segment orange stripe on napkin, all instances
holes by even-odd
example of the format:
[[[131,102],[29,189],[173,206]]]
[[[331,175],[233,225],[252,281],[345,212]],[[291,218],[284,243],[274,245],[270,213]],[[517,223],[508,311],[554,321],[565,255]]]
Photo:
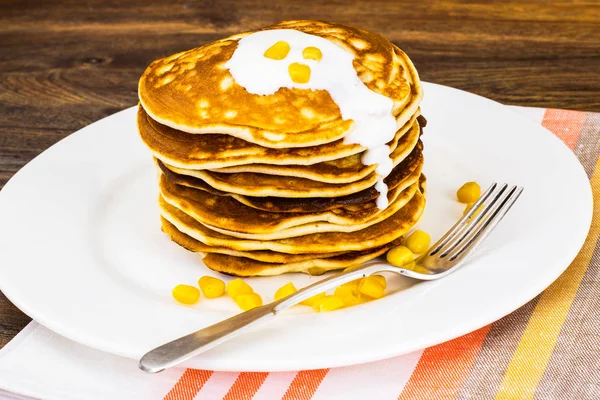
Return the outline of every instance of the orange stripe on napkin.
[[[399,397],[400,400],[455,399],[459,390],[476,360],[477,356],[490,329],[491,324],[476,331],[442,344],[426,349],[423,353],[410,379]]]
[[[298,372],[282,398],[282,400],[310,400],[317,389],[329,371],[329,369],[319,369],[317,370],[307,370]]]
[[[254,396],[269,374],[268,372],[241,372],[223,399],[224,400],[239,400],[244,399],[250,400]]]
[[[574,149],[581,133],[582,127],[586,119],[587,113],[585,112],[574,111],[554,109],[547,109],[542,120],[542,125],[551,131],[567,145],[570,149]]]
[[[164,398],[164,400],[193,400],[200,390],[212,375],[214,371],[191,369],[187,369],[182,375],[178,381],[171,390]]]

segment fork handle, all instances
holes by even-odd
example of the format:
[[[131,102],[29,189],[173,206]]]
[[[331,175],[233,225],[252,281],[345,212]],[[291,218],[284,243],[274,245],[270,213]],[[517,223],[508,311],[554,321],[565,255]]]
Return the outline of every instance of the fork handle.
[[[278,313],[315,295],[356,279],[362,277],[368,276],[378,272],[391,271],[398,272],[391,265],[380,262],[371,262],[355,268],[351,268],[308,286],[282,299],[241,313],[227,319],[165,344],[147,353],[140,359],[139,366],[144,371],[154,373],[176,365],[196,355],[206,351],[238,335],[249,328],[268,322]]]

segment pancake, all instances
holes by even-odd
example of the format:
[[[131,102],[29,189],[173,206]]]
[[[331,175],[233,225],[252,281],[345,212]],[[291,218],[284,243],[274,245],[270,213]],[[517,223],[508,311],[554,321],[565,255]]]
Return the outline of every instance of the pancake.
[[[215,253],[250,259],[262,262],[271,263],[290,263],[314,259],[315,254],[289,254],[270,251],[238,251],[223,247],[209,246],[181,232],[172,224],[165,219],[161,217],[161,230],[165,233],[176,243],[182,247],[192,252],[201,253]],[[344,253],[343,252],[334,252],[332,253],[320,254],[319,258],[335,257]]]
[[[212,253],[208,254],[203,258],[203,262],[212,270],[229,275],[244,277],[255,276],[273,276],[285,273],[297,272],[306,273],[313,275],[321,275],[326,272],[343,269],[354,265],[358,265],[373,259],[383,254],[393,247],[402,243],[402,237],[384,246],[373,249],[355,252],[348,252],[332,257],[324,257],[320,255],[316,258],[293,262],[283,263],[268,263],[246,258]]]
[[[230,196],[247,206],[268,212],[281,212],[294,213],[326,211],[344,207],[362,205],[366,203],[375,206],[375,200],[379,193],[373,187],[351,195],[331,198],[296,198],[243,196],[222,191],[215,189],[202,180],[188,176],[176,174],[170,170],[161,162],[157,161],[158,166],[171,182],[205,191],[220,196]],[[388,177],[386,182],[390,191],[396,187],[409,176],[421,168],[423,163],[422,146],[419,142],[415,148],[394,170]],[[392,200],[389,194],[387,199]]]
[[[140,79],[138,90],[141,105],[153,120],[181,131],[196,134],[225,134],[266,147],[277,148],[289,148],[315,146],[333,142],[342,138],[354,127],[352,119],[343,119],[339,108],[328,91],[293,88],[281,88],[271,95],[257,95],[249,92],[235,81],[225,64],[232,56],[239,40],[254,32],[246,32],[153,62],[146,70]],[[379,35],[343,25],[314,21],[286,21],[261,30],[292,29],[326,39],[352,53],[355,58],[352,63],[360,80],[372,91],[393,100],[392,112],[397,118],[400,128],[416,113],[422,92],[416,71],[409,61],[391,42]]]
[[[169,127],[152,120],[140,105],[137,116],[138,131],[142,140],[155,157],[170,165],[188,169],[217,169],[250,164],[289,165],[310,165],[349,157],[364,152],[364,148],[358,144],[346,144],[342,139],[323,145],[310,147],[275,149],[260,146],[229,135],[217,134],[192,135]],[[398,130],[393,140],[389,144],[391,151],[395,150],[400,140],[413,125],[419,114],[418,109],[408,122]]]
[[[298,237],[316,233],[339,232],[349,233],[365,229],[382,221],[389,217],[406,205],[414,195],[417,190],[418,183],[414,184],[400,192],[396,200],[384,210],[379,210],[377,207],[359,212],[347,212],[346,215],[355,217],[354,223],[348,223],[351,219],[336,218],[347,223],[342,224],[338,224],[320,221],[319,222],[309,223],[267,233],[250,233],[234,231],[216,227],[207,224],[203,224],[212,230],[237,238],[255,240],[274,240]],[[359,216],[369,215],[370,217],[361,220]]]
[[[267,250],[283,253],[295,254],[312,253],[323,253],[357,251],[383,246],[401,237],[415,225],[421,216],[425,205],[425,199],[418,190],[411,200],[403,207],[393,215],[381,222],[359,231],[347,233],[339,232],[316,233],[303,236],[276,240],[252,240],[240,239],[225,235],[210,229],[182,211],[168,204],[163,198],[159,196],[159,203],[162,217],[171,223],[180,231],[199,241],[210,246],[225,247],[236,250],[244,251]]]
[[[235,276],[271,276],[289,272],[304,272],[313,275],[319,275],[329,270],[344,268],[350,265],[367,261],[380,255],[394,245],[400,244],[403,238],[377,249],[358,252],[316,254],[289,254],[266,251],[257,251],[243,252],[217,247],[211,247],[204,244],[179,231],[176,227],[161,217],[162,230],[177,244],[192,252],[209,253],[203,260],[212,270]],[[328,264],[323,261],[329,259]],[[227,258],[218,257],[223,255]]]
[[[417,189],[419,174],[415,174],[402,185],[394,189],[391,193],[393,197],[392,203],[384,211],[374,207],[349,211],[341,210],[310,213],[267,213],[247,206],[232,198],[215,196],[203,191],[169,183],[163,176],[160,180],[160,191],[164,200],[171,205],[181,210],[209,228],[228,235],[240,238],[272,240],[321,232],[349,232],[362,229],[381,221],[397,211],[411,199]]]
[[[377,164],[365,165],[362,162],[362,153],[339,159],[306,166],[291,165],[287,166],[261,164],[250,164],[226,168],[216,169],[211,169],[210,172],[225,173],[242,173],[246,172],[282,176],[297,177],[321,182],[338,184],[354,182],[365,178],[375,171]],[[393,161],[394,166],[398,165],[413,149],[416,145],[419,138],[420,128],[415,116],[415,121],[408,131],[397,140],[395,149],[390,155]]]
[[[206,225],[243,232],[263,234],[270,233],[309,223],[324,222],[341,225],[352,225],[369,220],[391,208],[397,199],[404,191],[418,182],[420,175],[420,170],[416,170],[396,187],[390,191],[390,199],[391,205],[385,210],[378,209],[374,203],[370,207],[363,204],[359,211],[356,207],[350,210],[343,208],[319,212],[289,213],[268,213],[248,206],[231,197],[214,195],[204,191],[176,184],[168,180],[164,175],[160,177],[159,182],[160,193],[167,202],[175,207],[183,210],[200,222]]]
[[[322,198],[346,196],[373,187],[380,177],[376,172],[372,172],[364,178],[353,182],[336,184],[289,176],[284,177],[268,174],[248,172],[234,173],[220,173],[202,170],[190,170],[178,168],[173,166],[165,165],[169,169],[179,175],[185,175],[200,179],[215,189],[225,192],[254,197],[270,197],[305,198],[318,197]],[[402,162],[407,151],[399,146],[398,159]],[[388,186],[394,171],[393,169],[391,174],[383,180]],[[398,168],[399,161],[394,169]]]

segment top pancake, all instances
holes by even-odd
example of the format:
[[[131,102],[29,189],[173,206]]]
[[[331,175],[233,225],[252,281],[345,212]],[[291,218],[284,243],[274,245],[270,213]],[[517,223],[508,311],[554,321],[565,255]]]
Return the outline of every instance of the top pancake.
[[[229,71],[224,65],[231,57],[237,46],[237,41],[253,32],[246,32],[153,62],[144,73],[139,83],[139,95],[142,106],[151,118],[160,123],[185,132],[199,134],[227,134],[249,142],[272,148],[286,148],[316,146],[336,141],[344,137],[353,126],[353,120],[344,120],[337,105],[327,91],[292,88],[282,88],[273,94],[264,96],[252,94],[235,82]],[[398,126],[403,126],[416,112],[422,93],[417,73],[409,59],[386,39],[376,34],[337,24],[313,21],[287,21],[263,29],[292,29],[322,37],[354,54],[353,64],[358,76],[368,88],[393,100],[394,104],[393,113],[397,116]]]

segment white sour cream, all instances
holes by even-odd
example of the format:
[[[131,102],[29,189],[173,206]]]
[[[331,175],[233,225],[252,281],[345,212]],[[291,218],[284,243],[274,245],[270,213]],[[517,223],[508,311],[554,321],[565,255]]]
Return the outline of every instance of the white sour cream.
[[[358,77],[352,63],[354,55],[326,39],[294,30],[283,29],[255,32],[239,40],[238,46],[226,66],[237,83],[251,93],[262,95],[272,94],[282,87],[318,90],[327,90],[338,107],[344,120],[352,119],[354,123],[353,128],[344,139],[345,143],[359,144],[367,149],[362,158],[363,165],[377,164],[376,173],[380,176],[375,186],[379,193],[377,207],[384,210],[388,205],[387,193],[388,189],[383,180],[393,170],[393,163],[389,156],[390,148],[385,144],[393,139],[396,131],[396,120],[392,114],[393,102],[390,98],[370,90]],[[299,62],[310,66],[311,72],[310,81],[305,84],[294,83],[288,74],[288,66],[295,62]],[[286,41],[290,46],[290,51],[284,60],[276,60],[264,57],[265,51],[278,41]],[[310,45],[321,49],[322,57],[320,61],[303,59],[302,50]]]

